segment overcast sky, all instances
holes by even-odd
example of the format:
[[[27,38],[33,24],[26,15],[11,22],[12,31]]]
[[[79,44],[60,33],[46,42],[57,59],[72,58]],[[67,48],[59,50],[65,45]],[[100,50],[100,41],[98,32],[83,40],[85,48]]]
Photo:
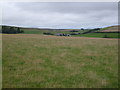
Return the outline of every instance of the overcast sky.
[[[116,2],[77,2],[55,2],[57,3],[51,2],[12,2],[5,2],[3,3],[2,24],[7,25],[23,26],[27,27],[31,27],[48,28],[89,28],[104,27],[118,24],[118,3]]]

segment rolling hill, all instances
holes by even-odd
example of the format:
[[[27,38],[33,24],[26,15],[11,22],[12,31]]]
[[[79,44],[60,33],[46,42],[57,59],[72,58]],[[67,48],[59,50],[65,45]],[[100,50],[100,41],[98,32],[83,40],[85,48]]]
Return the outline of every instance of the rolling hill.
[[[74,37],[91,37],[106,38],[120,38],[119,33],[120,31],[118,30],[118,26],[120,26],[120,25],[115,25],[117,26],[112,26],[101,28],[87,29],[82,30],[80,29],[57,29],[43,28],[30,28],[20,27],[19,26],[20,30],[22,30],[25,32],[22,34],[42,34],[43,35],[45,33],[51,33],[51,35],[55,35],[59,33],[65,34],[69,34]],[[6,26],[9,27],[13,27],[17,28],[19,27],[12,26]],[[74,30],[78,32],[70,32]],[[1,26],[4,27],[5,27],[5,25]]]
[[[113,26],[102,28],[99,32],[120,32],[120,31],[119,31],[120,25],[115,25],[117,26]]]

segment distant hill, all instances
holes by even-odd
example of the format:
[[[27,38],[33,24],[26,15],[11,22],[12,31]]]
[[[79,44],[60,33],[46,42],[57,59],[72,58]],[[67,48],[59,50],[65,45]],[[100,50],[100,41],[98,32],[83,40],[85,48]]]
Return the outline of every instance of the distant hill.
[[[107,32],[105,33],[110,32],[120,32],[119,27],[120,29],[120,25],[115,25],[117,26],[111,26],[103,28],[99,31],[96,32]]]
[[[70,31],[74,30],[81,31],[81,29],[57,29],[43,28],[34,28],[22,27],[10,26],[4,25],[0,25],[3,27],[1,28],[6,27],[10,27],[8,28],[12,27],[16,28],[20,28],[20,30],[22,30],[26,32],[30,32],[31,33],[35,31],[37,34],[40,30],[40,33],[43,33],[45,31],[52,31],[50,30],[54,31],[52,30],[57,31]],[[110,33],[108,32],[113,33],[111,32],[115,33],[120,32],[118,29],[119,26],[120,28],[120,25],[115,25],[117,26],[111,26],[103,28],[99,29],[101,30],[91,29],[87,29],[89,30],[85,29],[84,32],[87,33],[95,33],[93,32],[97,33],[95,32],[100,33]],[[1,31],[1,30],[0,29],[0,31]]]
[[[64,35],[68,34],[74,37],[91,37],[106,38],[120,38],[120,30],[119,32],[118,27],[120,27],[120,25],[118,26],[111,26],[103,28],[99,28],[87,29],[57,29],[41,28],[31,28],[21,27],[9,26],[4,26],[6,25],[2,26],[2,29],[1,28],[0,26],[0,34],[1,32],[2,31],[2,33],[15,34],[13,33],[18,34],[20,33],[25,34],[34,34],[49,35],[57,35],[64,34]]]
[[[79,29],[56,29],[52,28],[54,29],[50,28],[36,28],[26,27],[22,27],[12,26],[4,25],[0,25],[2,27],[10,27],[19,28],[23,30],[69,30],[67,31],[74,30],[81,30]]]

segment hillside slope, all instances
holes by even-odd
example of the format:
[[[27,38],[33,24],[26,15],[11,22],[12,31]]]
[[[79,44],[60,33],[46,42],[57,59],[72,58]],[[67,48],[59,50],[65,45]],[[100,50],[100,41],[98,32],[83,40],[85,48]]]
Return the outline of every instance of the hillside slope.
[[[120,32],[119,30],[120,26],[120,25],[116,25],[118,26],[112,26],[103,28],[98,32]]]

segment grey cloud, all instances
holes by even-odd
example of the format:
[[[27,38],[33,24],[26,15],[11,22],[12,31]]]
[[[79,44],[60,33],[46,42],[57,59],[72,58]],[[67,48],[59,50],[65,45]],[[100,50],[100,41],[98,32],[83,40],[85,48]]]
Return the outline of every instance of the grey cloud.
[[[58,2],[60,3],[56,2],[55,3],[51,2],[47,3],[42,2],[44,3],[37,2],[39,3],[35,2],[33,3],[21,3],[15,4],[20,8],[28,11],[35,12],[52,12],[67,13],[84,13],[94,11],[110,10],[117,10],[118,8],[118,4],[115,2],[71,2],[73,3],[69,2]]]
[[[65,2],[61,3],[57,3],[49,2],[51,3],[29,2],[22,2],[24,3],[19,2],[17,3],[6,3],[3,8],[3,24],[16,25],[21,26],[40,27],[60,28],[79,28],[84,27],[86,28],[101,27],[109,25],[113,25],[117,24],[117,20],[118,16],[117,14],[118,10],[118,5],[117,3],[109,2],[97,3],[99,2],[87,2],[83,3],[81,2],[69,3]]]

